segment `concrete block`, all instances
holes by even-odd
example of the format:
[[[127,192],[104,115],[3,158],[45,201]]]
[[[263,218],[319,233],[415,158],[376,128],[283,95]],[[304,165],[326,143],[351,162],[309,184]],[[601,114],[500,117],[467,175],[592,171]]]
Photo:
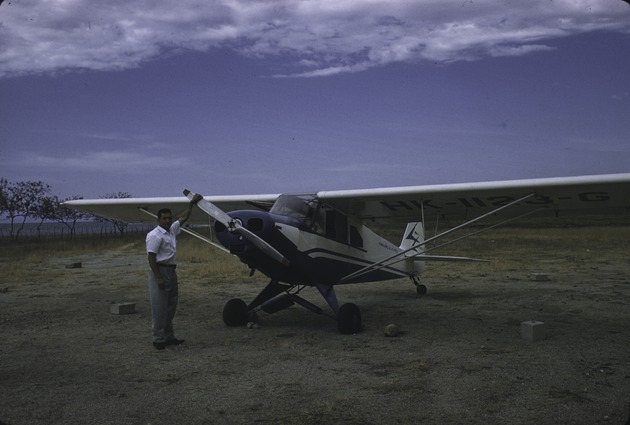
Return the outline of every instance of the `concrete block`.
[[[521,323],[521,335],[523,339],[532,341],[541,340],[545,338],[545,326],[544,322],[536,321],[526,321]]]
[[[538,281],[548,281],[549,279],[549,275],[545,273],[530,273],[529,275],[531,280]]]
[[[111,304],[110,307],[110,313],[113,314],[117,315],[126,314],[131,314],[135,312],[135,303],[120,303],[116,304]]]

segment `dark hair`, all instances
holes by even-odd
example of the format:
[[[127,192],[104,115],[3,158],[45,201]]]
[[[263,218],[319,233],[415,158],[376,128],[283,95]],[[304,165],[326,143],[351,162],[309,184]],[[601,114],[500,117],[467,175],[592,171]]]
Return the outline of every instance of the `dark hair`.
[[[171,210],[168,208],[161,208],[157,213],[157,218],[160,219],[162,215],[168,213],[172,214]]]

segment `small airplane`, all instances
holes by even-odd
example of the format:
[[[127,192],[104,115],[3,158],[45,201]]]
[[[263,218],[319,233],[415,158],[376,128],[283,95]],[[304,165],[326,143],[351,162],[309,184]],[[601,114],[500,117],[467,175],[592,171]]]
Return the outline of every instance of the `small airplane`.
[[[432,255],[433,250],[525,216],[551,215],[559,218],[587,214],[630,215],[630,173],[587,176],[352,190],[322,191],[318,193],[222,196],[208,196],[198,203],[188,223],[211,225],[218,243],[187,226],[185,231],[237,257],[251,269],[251,276],[257,269],[271,280],[249,304],[238,298],[228,300],[223,311],[223,319],[227,326],[240,326],[257,321],[257,312],[274,313],[296,304],[318,314],[324,313],[323,309],[299,295],[304,288],[315,287],[330,308],[341,334],[359,333],[363,327],[359,306],[352,303],[339,304],[335,291],[337,285],[379,281],[408,277],[420,296],[428,290],[419,280],[427,261],[484,261],[467,257]],[[68,201],[64,205],[96,215],[133,223],[152,221],[158,209],[168,207],[174,210],[182,209],[194,193],[184,189],[184,197],[101,199]],[[388,226],[407,223],[401,243],[398,247],[366,226],[374,224]],[[430,220],[446,220],[460,224],[429,238],[425,238],[425,224]],[[444,236],[475,224],[485,226],[459,238],[442,243]]]

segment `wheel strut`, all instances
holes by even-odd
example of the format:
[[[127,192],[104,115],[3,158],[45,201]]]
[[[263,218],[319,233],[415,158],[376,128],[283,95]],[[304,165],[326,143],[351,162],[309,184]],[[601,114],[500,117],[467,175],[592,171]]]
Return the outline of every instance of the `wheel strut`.
[[[415,286],[416,286],[416,291],[418,296],[422,296],[426,294],[427,292],[427,288],[425,285],[421,284],[419,278],[416,276],[411,276],[410,278]]]

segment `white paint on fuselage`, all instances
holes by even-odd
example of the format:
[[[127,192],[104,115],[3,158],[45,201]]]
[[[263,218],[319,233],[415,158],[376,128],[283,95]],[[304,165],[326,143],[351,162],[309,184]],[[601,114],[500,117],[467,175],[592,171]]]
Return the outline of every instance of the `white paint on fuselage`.
[[[363,225],[356,226],[363,241],[361,248],[342,243],[312,232],[302,231],[295,227],[285,224],[276,224],[276,228],[302,252],[307,252],[311,258],[326,258],[363,267],[391,256],[401,251],[401,249]],[[401,261],[392,266],[404,276],[408,275],[410,268],[406,261]]]

